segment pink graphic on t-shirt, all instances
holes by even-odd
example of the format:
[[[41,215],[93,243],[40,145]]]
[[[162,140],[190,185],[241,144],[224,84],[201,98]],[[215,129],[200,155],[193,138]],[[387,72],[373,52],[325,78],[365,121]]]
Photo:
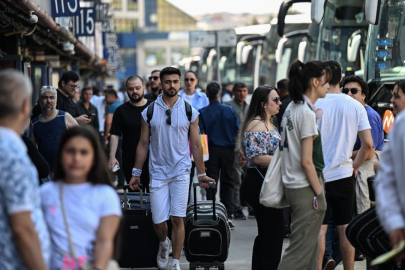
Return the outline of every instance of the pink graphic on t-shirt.
[[[76,264],[74,258],[72,258],[67,254],[66,254],[63,259],[62,266],[61,264],[61,269],[68,270],[76,270]],[[87,261],[88,257],[87,255],[82,255],[84,256],[79,256],[78,261],[78,267],[80,267]]]
[[[52,205],[50,208],[49,212],[51,212],[49,213],[53,215],[56,214],[57,209],[56,205]]]

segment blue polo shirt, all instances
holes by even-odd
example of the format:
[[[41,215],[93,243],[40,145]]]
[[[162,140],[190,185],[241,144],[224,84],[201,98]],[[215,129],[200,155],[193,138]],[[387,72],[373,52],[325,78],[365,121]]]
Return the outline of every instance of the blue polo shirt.
[[[199,121],[200,132],[208,135],[208,147],[230,147],[234,148],[236,144],[235,139],[237,135],[239,128],[239,122],[235,110],[230,106],[221,104],[219,101],[212,101],[208,106],[203,108],[199,110],[200,114]]]
[[[384,136],[383,125],[382,120],[379,114],[373,109],[369,106],[365,106],[368,118],[371,128],[371,133],[375,150],[381,151],[383,147],[384,141]],[[357,138],[353,151],[355,151],[359,150],[361,146],[361,142],[359,136],[357,136]]]
[[[192,104],[189,104],[198,111],[199,110],[209,105],[209,101],[205,93],[204,93],[200,91],[196,90],[194,96]],[[185,97],[186,94],[185,94],[184,90],[180,90],[179,94],[182,98],[186,100]]]

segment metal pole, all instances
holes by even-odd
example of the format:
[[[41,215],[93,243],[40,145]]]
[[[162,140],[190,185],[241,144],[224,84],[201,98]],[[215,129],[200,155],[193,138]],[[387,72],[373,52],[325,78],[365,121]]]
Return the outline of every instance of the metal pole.
[[[220,55],[219,38],[219,32],[217,31],[215,31],[216,40],[215,44],[216,42],[216,49],[217,55],[216,53],[217,61],[217,80],[220,85],[221,85],[221,80],[219,66],[220,59]]]

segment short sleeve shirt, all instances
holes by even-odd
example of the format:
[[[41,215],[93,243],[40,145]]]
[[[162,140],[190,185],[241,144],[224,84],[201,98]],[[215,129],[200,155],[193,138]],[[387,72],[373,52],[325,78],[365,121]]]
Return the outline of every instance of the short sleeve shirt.
[[[317,122],[324,142],[323,147],[323,151],[325,163],[325,167],[323,173],[326,182],[338,180],[349,177],[353,174],[353,162],[351,158],[358,132],[363,130],[370,129],[370,125],[365,108],[361,103],[345,94],[328,93],[325,98],[318,99],[315,105],[323,110],[323,115]]]
[[[365,106],[365,108],[367,112],[368,119],[370,123],[371,129],[371,133],[375,150],[380,151],[382,150],[384,143],[384,133],[382,121],[381,116],[373,109],[369,106]],[[361,146],[361,142],[359,137],[357,135],[357,139],[353,150],[355,151],[359,150]]]
[[[297,103],[291,102],[287,107],[282,119],[281,126],[281,133],[282,141],[281,139],[280,149],[282,152],[282,176],[285,187],[292,189],[296,189],[309,186],[309,183],[301,165],[302,143],[302,139],[310,137],[317,137],[319,134],[316,119],[315,112],[311,109],[307,103]]]
[[[115,110],[120,106],[123,104],[118,100],[109,105],[107,110],[107,114],[114,114]]]
[[[108,216],[121,216],[122,213],[120,201],[117,193],[112,187],[105,185],[95,185],[88,182],[80,184],[63,184],[63,198],[66,217],[71,235],[75,248],[80,267],[85,262],[93,259],[94,249],[97,233],[101,218]],[[74,269],[75,261],[70,257],[69,239],[65,228],[59,195],[59,188],[62,183],[62,181],[44,183],[41,187],[41,191],[42,209],[49,229],[52,245],[51,269],[69,270]]]
[[[148,100],[146,104],[143,106],[136,107],[127,102],[117,108],[114,113],[113,120],[111,128],[110,133],[117,136],[122,136],[123,140],[122,149],[122,157],[124,160],[128,160],[134,163],[136,151],[136,147],[140,139],[142,123],[141,119],[142,119],[141,113],[152,101]]]
[[[4,270],[27,269],[23,262],[14,240],[12,230],[10,226],[10,215],[26,212],[30,212],[32,221],[39,239],[44,260],[48,264],[50,257],[50,241],[48,232],[40,204],[40,198],[38,182],[38,175],[36,170],[26,153],[27,149],[22,141],[14,131],[0,126],[0,236],[0,269]]]
[[[56,109],[61,110],[67,112],[73,116],[73,117],[77,117],[76,112],[76,104],[75,104],[70,96],[67,97],[60,92],[60,90],[57,90],[57,102]]]
[[[191,121],[188,120],[184,103],[185,102],[180,95],[171,111],[172,124],[168,125],[166,122],[167,117],[165,111],[169,110],[166,104],[162,100],[162,95],[160,95],[155,102],[153,116],[150,122],[151,139],[150,143],[149,170],[151,179],[155,180],[167,180],[182,175],[189,174],[191,170],[191,166],[190,149],[188,135],[190,125],[196,121],[199,115],[196,109],[192,108],[192,114]],[[143,120],[147,123],[147,107],[142,113]]]

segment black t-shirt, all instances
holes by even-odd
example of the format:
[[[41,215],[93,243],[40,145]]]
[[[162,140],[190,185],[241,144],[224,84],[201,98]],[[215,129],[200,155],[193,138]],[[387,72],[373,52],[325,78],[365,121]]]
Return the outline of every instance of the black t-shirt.
[[[61,110],[67,112],[73,116],[73,117],[77,117],[76,114],[76,106],[71,97],[69,96],[67,97],[62,94],[58,89],[57,92],[57,102],[56,109]]]
[[[136,107],[127,102],[122,105],[118,107],[114,113],[110,134],[118,136],[122,136],[122,159],[128,161],[135,161],[136,148],[140,139],[142,123],[141,120],[142,116],[141,115],[142,111],[153,101],[147,100],[147,102],[144,106]]]

